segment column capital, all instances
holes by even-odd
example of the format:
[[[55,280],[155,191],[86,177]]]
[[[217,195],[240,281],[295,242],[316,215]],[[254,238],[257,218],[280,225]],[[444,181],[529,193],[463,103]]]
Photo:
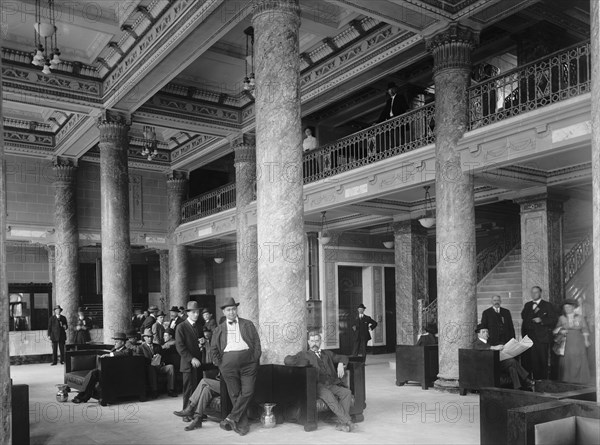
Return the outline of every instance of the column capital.
[[[255,135],[243,134],[242,136],[235,140],[234,139],[233,148],[235,155],[234,165],[237,165],[241,163],[256,163],[256,156]]]
[[[170,176],[167,180],[167,188],[170,193],[174,193],[178,196],[182,197],[186,191],[188,181],[187,178],[183,177]]]
[[[75,184],[74,183],[76,179],[77,167],[76,161],[68,158],[56,157],[53,164],[53,169],[55,173],[55,179],[53,183],[56,186],[62,186]]]
[[[128,134],[130,126],[130,120],[127,115],[110,110],[105,110],[97,120],[97,124],[100,131],[100,136],[99,140],[101,149],[103,143],[112,143],[118,146],[126,146],[129,142],[129,138]]]
[[[413,234],[418,235],[427,235],[427,229],[420,224],[418,220],[412,219],[408,220],[393,222],[391,226],[393,230],[395,235]]]
[[[559,195],[554,195],[547,193],[541,193],[533,195],[527,196],[514,199],[514,202],[520,205],[520,210],[521,214],[529,212],[540,211],[563,212],[563,203],[568,199]]]
[[[253,19],[261,15],[277,12],[277,13],[288,14],[300,23],[300,8],[298,0],[254,0],[254,3],[252,7],[252,13]]]
[[[426,46],[427,50],[432,53],[434,60],[434,74],[440,70],[456,68],[461,69],[470,69],[471,65],[471,52],[473,47],[479,43],[479,31],[468,27],[456,22],[452,22],[444,29],[434,35],[426,38]]]

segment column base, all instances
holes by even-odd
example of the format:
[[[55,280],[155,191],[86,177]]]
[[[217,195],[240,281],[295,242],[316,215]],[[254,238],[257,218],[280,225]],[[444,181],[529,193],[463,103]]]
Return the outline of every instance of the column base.
[[[457,379],[448,379],[439,377],[434,383],[434,389],[444,392],[453,393],[459,393],[459,383]]]

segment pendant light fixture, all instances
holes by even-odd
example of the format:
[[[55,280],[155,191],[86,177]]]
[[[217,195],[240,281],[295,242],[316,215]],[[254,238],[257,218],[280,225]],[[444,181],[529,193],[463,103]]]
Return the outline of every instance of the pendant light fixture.
[[[436,220],[431,201],[431,198],[429,192],[430,186],[424,186],[425,192],[425,216],[419,219],[421,225],[426,228],[430,228],[435,225]]]
[[[331,237],[327,229],[326,215],[326,211],[322,211],[321,214],[322,215],[321,222],[321,229],[319,239],[320,244],[322,245],[326,245],[331,241]]]

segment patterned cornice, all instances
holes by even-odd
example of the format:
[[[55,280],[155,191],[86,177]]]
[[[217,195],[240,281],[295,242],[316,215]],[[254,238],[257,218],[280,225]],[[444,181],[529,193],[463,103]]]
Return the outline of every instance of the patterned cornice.
[[[455,22],[453,22],[445,29],[426,40],[426,47],[428,51],[432,53],[434,60],[434,73],[439,72],[440,70],[457,68],[460,69],[470,69],[471,65],[471,53],[474,46],[478,44],[479,40],[479,32]]]
[[[3,132],[4,136],[4,143],[8,146],[21,144],[22,146],[26,145],[32,148],[37,147],[46,150],[53,150],[55,143],[53,134],[34,133],[30,131],[9,129],[5,128]]]
[[[545,193],[535,195],[527,196],[514,199],[514,202],[520,205],[520,209],[521,213],[525,213],[545,210],[553,212],[563,212],[563,203],[567,198],[557,195]]]

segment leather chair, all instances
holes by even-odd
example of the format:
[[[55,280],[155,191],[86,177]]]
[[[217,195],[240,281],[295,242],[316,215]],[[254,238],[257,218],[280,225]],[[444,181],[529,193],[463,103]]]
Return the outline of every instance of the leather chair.
[[[85,377],[90,371],[97,368],[99,372],[100,393],[94,395],[103,407],[121,397],[136,396],[141,401],[145,401],[146,381],[146,362],[143,356],[108,357],[102,358],[98,356],[108,353],[107,350],[84,350],[66,352],[64,381],[70,388],[82,391]]]
[[[396,386],[402,386],[410,381],[419,382],[424,390],[433,385],[439,371],[438,356],[438,345],[427,345],[423,346],[409,345],[396,345]]]
[[[466,349],[459,349],[459,385],[460,395],[466,395],[467,390],[477,390],[487,387],[511,387],[511,381],[508,375],[501,372],[499,364],[499,351]]]

